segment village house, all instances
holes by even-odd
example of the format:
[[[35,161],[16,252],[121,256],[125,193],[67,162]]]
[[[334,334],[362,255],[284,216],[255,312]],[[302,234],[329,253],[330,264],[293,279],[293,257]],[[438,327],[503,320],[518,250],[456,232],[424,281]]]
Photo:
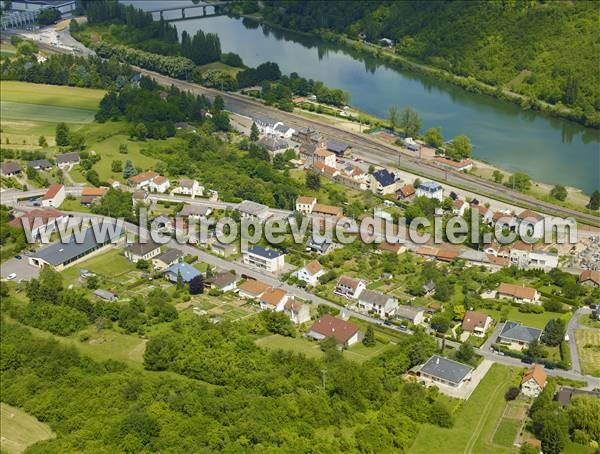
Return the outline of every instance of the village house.
[[[178,214],[179,217],[187,217],[191,219],[205,219],[209,217],[212,212],[212,208],[208,206],[202,205],[198,205],[186,204],[181,209]]]
[[[470,202],[469,208],[471,212],[471,216],[477,216],[481,218],[481,222],[488,225],[492,223],[493,217],[493,211],[489,209],[485,206],[477,204]]]
[[[432,199],[436,199],[442,202],[443,200],[443,190],[442,186],[438,183],[429,181],[427,181],[420,184],[416,189],[416,197],[424,197]]]
[[[94,291],[94,295],[99,298],[106,301],[117,301],[119,297],[115,294],[109,291],[100,289],[98,289]]]
[[[182,251],[178,249],[171,248],[152,258],[152,263],[154,268],[161,270],[165,269],[177,263],[182,260],[184,255]]]
[[[126,246],[124,252],[125,257],[132,262],[136,263],[140,260],[146,260],[148,261],[157,256],[161,253],[160,245],[150,240],[144,243],[137,241]]]
[[[235,291],[237,287],[237,279],[234,273],[229,271],[225,271],[217,274],[217,275],[206,280],[210,288],[219,290],[223,292]]]
[[[118,181],[112,178],[109,178],[107,181],[108,185],[114,189],[120,189],[121,187],[121,183]]]
[[[518,214],[517,218],[519,222],[519,231],[520,235],[524,236],[526,234],[530,235],[533,239],[541,239],[544,235],[544,216],[530,210],[525,210]]]
[[[295,131],[292,135],[292,139],[297,142],[303,144],[312,144],[320,147],[324,145],[324,141],[323,137],[320,132],[309,127],[307,128],[301,128]]]
[[[36,170],[46,171],[51,169],[52,168],[52,164],[46,159],[41,159],[37,160],[32,160],[27,162],[27,164],[28,168],[32,168]]]
[[[307,252],[315,252],[320,255],[326,254],[333,245],[333,241],[329,238],[325,236],[314,233],[309,237],[307,242],[306,247]]]
[[[166,177],[159,175],[155,177],[154,177],[150,183],[148,187],[152,192],[161,193],[166,193],[170,186],[170,184],[169,180]]]
[[[412,199],[415,195],[416,191],[413,185],[407,184],[406,184],[396,191],[396,195],[398,200],[403,200],[408,201]]]
[[[325,146],[326,150],[333,153],[339,157],[343,157],[346,153],[350,153],[352,148],[349,144],[342,142],[334,140],[328,140]]]
[[[399,243],[390,243],[386,241],[383,241],[378,244],[378,252],[383,253],[389,253],[398,255],[406,251],[406,248],[403,244]]]
[[[277,273],[283,270],[285,263],[285,254],[281,252],[260,246],[254,245],[243,252],[243,263],[254,266],[254,267],[265,270],[272,273]]]
[[[465,383],[471,380],[473,368],[464,364],[442,357],[438,355],[433,355],[426,363],[419,367],[415,368],[418,376],[436,383],[456,388],[460,388]]]
[[[372,192],[382,195],[392,194],[396,192],[401,181],[394,173],[386,169],[381,169],[374,172],[370,175],[370,180],[367,185]]]
[[[316,198],[312,197],[304,196],[299,196],[296,200],[295,206],[297,211],[305,215],[311,214],[316,204]]]
[[[461,327],[463,331],[479,337],[484,337],[491,325],[493,320],[486,314],[481,312],[473,311],[466,311]]]
[[[7,163],[2,163],[0,166],[0,172],[2,176],[9,177],[16,176],[20,174],[21,174],[22,170],[21,166],[18,163],[14,162],[5,162]]]
[[[274,134],[278,136],[279,138],[290,139],[293,135],[295,133],[295,129],[292,128],[288,126],[281,122],[277,122],[275,125],[274,130]]]
[[[542,269],[546,271],[558,267],[559,262],[558,260],[559,258],[558,253],[547,252],[539,250],[534,249],[529,255],[529,260],[527,264],[527,269]]]
[[[452,211],[453,215],[458,216],[463,216],[463,215],[466,210],[468,206],[468,205],[465,201],[460,199],[455,199],[457,200],[453,200],[453,204]]]
[[[509,246],[509,256],[511,263],[515,265],[520,268],[524,269],[528,267],[529,261],[529,256],[533,249],[532,245],[519,240]]]
[[[426,259],[435,259],[438,253],[439,249],[437,248],[426,246],[419,246],[415,251],[416,254]]]
[[[341,345],[343,347],[348,347],[359,342],[360,332],[359,327],[356,325],[335,317],[329,314],[325,314],[318,320],[313,325],[307,334],[307,336],[319,341],[329,338],[334,338],[337,344]]]
[[[171,194],[175,195],[179,194],[189,196],[193,199],[197,196],[202,196],[204,191],[204,187],[200,185],[197,180],[185,179],[179,180],[179,184],[172,189]]]
[[[336,155],[333,153],[323,149],[316,149],[315,156],[316,162],[324,164],[326,166],[332,167],[336,167]]]
[[[394,298],[386,295],[382,293],[366,289],[365,289],[359,294],[358,301],[358,307],[363,310],[377,313],[381,319],[382,318],[392,317],[396,312],[398,305],[398,301]]]
[[[526,396],[534,398],[538,397],[547,384],[547,375],[542,366],[538,364],[533,364],[525,373],[521,381],[521,392]]]
[[[185,284],[189,284],[192,280],[201,275],[200,271],[199,271],[194,267],[184,262],[178,262],[168,268],[164,272],[165,276],[169,281],[173,283],[177,283],[180,275]]]
[[[266,149],[271,157],[284,152],[290,147],[287,141],[281,138],[272,135],[268,135],[260,138],[256,143],[257,145],[262,147]]]
[[[237,209],[239,212],[242,219],[258,220],[261,223],[267,220],[270,216],[269,207],[253,201],[245,200],[241,203],[240,203]]]
[[[211,245],[211,250],[216,254],[223,257],[229,257],[235,255],[239,253],[239,248],[237,242],[228,243],[222,243],[216,239]]]
[[[56,159],[57,166],[61,169],[63,169],[72,165],[76,165],[80,163],[80,158],[79,153],[75,152],[65,153],[56,155],[55,159]]]
[[[497,297],[502,298],[509,299],[515,302],[520,303],[540,304],[540,294],[536,289],[522,285],[518,285],[505,283],[501,283],[497,290]]]
[[[558,392],[554,395],[554,400],[558,402],[561,407],[565,407],[570,405],[574,397],[581,396],[590,396],[595,398],[600,399],[600,392],[596,391],[592,391],[575,388],[572,388],[561,386]]]
[[[158,172],[150,171],[145,171],[147,172],[142,172],[136,175],[129,177],[127,181],[130,186],[136,189],[148,189],[150,184],[154,178],[159,176]]]
[[[29,230],[32,238],[35,239],[41,239],[49,235],[63,225],[67,225],[69,217],[65,214],[52,208],[45,208],[41,209],[34,209],[27,212],[20,216],[9,221],[8,225],[14,228],[21,228]]]
[[[313,286],[317,285],[319,277],[326,273],[323,268],[319,262],[315,260],[313,260],[304,265],[304,266],[295,272],[294,274],[298,279],[303,281],[307,283],[308,285]]]
[[[132,200],[134,207],[139,205],[143,205],[147,203],[148,199],[148,193],[141,189],[139,190],[135,190],[132,195]]]
[[[422,324],[424,321],[425,309],[419,306],[399,305],[396,310],[395,314],[397,319],[407,321],[415,325]]]
[[[41,206],[46,207],[52,207],[56,208],[60,206],[64,201],[66,197],[65,185],[57,183],[51,185],[47,190],[43,197],[42,196]]]
[[[268,310],[276,312],[282,312],[286,303],[289,299],[289,295],[282,289],[278,288],[270,288],[264,292],[260,298],[260,308],[263,310]]]
[[[510,321],[506,321],[497,339],[498,342],[507,346],[512,349],[520,350],[528,346],[530,342],[535,341],[533,340],[539,341],[543,330],[522,325],[519,323]]]
[[[326,165],[322,162],[315,162],[314,165],[314,169],[329,178],[334,178],[340,175],[340,171],[335,167]]]
[[[451,170],[460,171],[468,171],[472,169],[474,163],[472,159],[464,159],[460,161],[456,161],[446,158],[442,156],[435,156],[434,161],[443,167]]]
[[[256,280],[249,279],[244,282],[238,286],[238,294],[241,298],[248,299],[252,299],[256,300],[260,298],[270,287],[270,286],[260,281]]]
[[[316,203],[312,211],[312,214],[324,217],[329,217],[338,218],[342,216],[343,212],[342,208],[335,206]]]
[[[293,298],[289,298],[284,307],[284,312],[290,319],[293,323],[298,325],[310,321],[310,309],[309,305],[296,300],[292,297]]]
[[[600,287],[600,271],[592,270],[585,270],[580,273],[579,279],[579,283],[582,285],[589,286],[595,288]]]
[[[352,278],[348,276],[342,275],[339,279],[333,291],[333,293],[338,295],[344,297],[352,299],[357,299],[361,293],[366,287],[365,282],[361,280]]]
[[[99,201],[106,193],[106,188],[84,187],[81,192],[80,204],[84,206],[90,206]]]

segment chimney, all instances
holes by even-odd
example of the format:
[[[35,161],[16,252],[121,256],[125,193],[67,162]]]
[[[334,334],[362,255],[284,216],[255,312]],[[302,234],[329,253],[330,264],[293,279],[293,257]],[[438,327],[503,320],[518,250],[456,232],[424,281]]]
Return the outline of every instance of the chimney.
[[[436,365],[439,365],[439,357],[436,357]]]

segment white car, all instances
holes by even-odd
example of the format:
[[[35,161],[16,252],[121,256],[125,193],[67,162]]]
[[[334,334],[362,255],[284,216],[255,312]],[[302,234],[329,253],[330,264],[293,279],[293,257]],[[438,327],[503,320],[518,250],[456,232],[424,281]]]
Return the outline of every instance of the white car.
[[[17,274],[16,276],[16,273],[12,273],[8,275],[7,278],[8,280],[12,280],[16,278]]]

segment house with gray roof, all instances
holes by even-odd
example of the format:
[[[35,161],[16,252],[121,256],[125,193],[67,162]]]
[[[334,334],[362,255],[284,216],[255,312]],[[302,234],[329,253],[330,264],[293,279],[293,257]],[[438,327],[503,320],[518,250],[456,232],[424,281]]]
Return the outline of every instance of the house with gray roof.
[[[334,140],[328,140],[326,146],[327,151],[329,151],[337,155],[338,156],[342,156],[346,153],[351,151],[351,149],[352,149],[350,145],[346,143]]]
[[[180,275],[184,283],[188,284],[195,278],[201,275],[201,272],[192,266],[184,262],[178,262],[170,267],[164,271],[166,278],[173,283],[177,283]]]
[[[242,219],[253,219],[258,220],[261,222],[265,222],[270,215],[269,211],[269,207],[253,201],[245,200],[238,205],[238,210]]]
[[[257,141],[257,145],[264,147],[268,151],[271,156],[284,152],[289,146],[288,142],[284,139],[269,135],[268,136],[264,136]]]
[[[187,216],[187,217],[200,219],[201,218],[207,218],[212,212],[212,208],[208,206],[187,204],[186,203],[178,214],[178,216]]]
[[[542,333],[542,330],[535,328],[522,325],[519,323],[510,321],[506,321],[498,337],[497,342],[509,346],[509,348],[521,350],[529,345],[529,343],[535,340],[539,341]]]
[[[408,321],[416,325],[422,323],[424,320],[425,309],[419,306],[399,305],[396,310],[395,314],[397,319]]]
[[[73,164],[80,164],[80,157],[79,153],[75,152],[65,153],[56,155],[56,162],[59,168],[61,169]]]
[[[150,260],[160,254],[161,250],[160,245],[151,240],[147,240],[149,241],[143,242],[137,241],[133,243],[126,246],[124,253],[125,257],[129,259],[131,262],[136,263],[140,260]]]
[[[67,242],[59,241],[36,251],[30,255],[28,260],[31,265],[39,267],[50,266],[57,271],[61,271],[66,268],[74,264],[86,259],[91,255],[112,247],[121,240],[125,233],[124,229],[105,223],[102,229],[98,228],[98,235],[96,235],[96,229],[92,226],[80,234],[75,234],[69,237]],[[107,234],[101,236],[102,231]]]
[[[358,307],[364,310],[377,313],[382,318],[390,317],[394,315],[398,306],[398,302],[395,298],[376,291],[365,289],[360,294],[358,300]]]
[[[118,296],[115,294],[109,291],[100,289],[96,289],[98,290],[95,290],[94,295],[99,298],[108,301],[114,301],[118,300]]]
[[[155,269],[164,269],[169,267],[178,262],[183,258],[184,254],[181,250],[172,248],[165,251],[156,257],[152,258],[152,263]]]
[[[32,160],[27,162],[27,166],[36,170],[44,170],[42,171],[48,170],[52,168],[52,164],[46,159],[40,159],[38,160]]]
[[[17,175],[21,173],[22,172],[22,168],[21,167],[18,163],[14,162],[5,162],[0,165],[0,172],[2,176],[4,176],[8,177]]]
[[[437,383],[457,388],[464,384],[465,382],[470,380],[472,374],[473,368],[464,364],[436,355],[434,355],[424,364],[417,370],[417,375]]]
[[[263,269],[270,272],[275,273],[283,270],[285,263],[285,254],[282,252],[260,246],[255,245],[250,247],[245,251],[243,253],[243,263],[254,266],[259,269]]]

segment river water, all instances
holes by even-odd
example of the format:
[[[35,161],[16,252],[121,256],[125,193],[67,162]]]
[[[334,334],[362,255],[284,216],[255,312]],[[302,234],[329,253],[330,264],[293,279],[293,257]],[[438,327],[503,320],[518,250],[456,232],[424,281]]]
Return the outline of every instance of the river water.
[[[539,113],[522,111],[518,106],[483,95],[472,94],[452,85],[417,73],[395,69],[360,55],[344,47],[292,32],[283,31],[246,19],[219,16],[174,22],[180,34],[184,30],[192,35],[199,29],[219,35],[223,52],[239,53],[246,65],[255,66],[266,61],[276,62],[284,73],[296,72],[304,77],[322,81],[329,87],[340,88],[350,93],[352,105],[369,113],[385,118],[390,105],[411,106],[422,116],[424,129],[440,126],[447,140],[459,134],[467,134],[474,145],[474,157],[510,171],[525,171],[535,180],[578,187],[589,193],[600,188],[600,131],[582,127],[572,122],[550,117]],[[137,7],[149,10],[190,4],[190,0],[162,1],[134,1]],[[182,17],[180,11],[164,12],[166,18]]]

